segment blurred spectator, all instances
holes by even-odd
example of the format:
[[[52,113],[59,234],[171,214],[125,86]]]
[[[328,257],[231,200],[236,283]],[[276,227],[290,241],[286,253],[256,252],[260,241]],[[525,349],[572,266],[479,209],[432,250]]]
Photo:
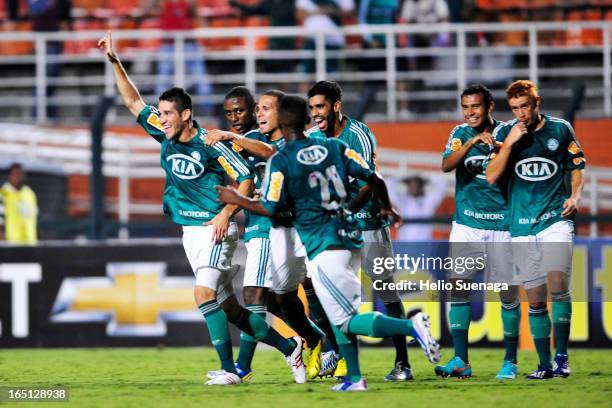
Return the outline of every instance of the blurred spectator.
[[[29,18],[31,19],[33,32],[53,32],[72,29],[71,6],[72,8],[71,0],[27,0],[28,6]],[[63,54],[64,46],[62,41],[46,41],[46,55],[52,59]],[[61,63],[51,60],[47,60],[46,69],[46,75],[47,81],[52,81],[60,75],[61,71]],[[53,104],[47,103],[47,118],[58,118],[58,108]],[[46,94],[48,98],[55,96],[56,87],[49,84],[46,89]]]
[[[237,0],[230,0],[230,5],[240,11],[241,14],[247,16],[259,15],[268,16],[270,26],[279,27],[293,26],[297,25],[296,20],[296,15],[295,0],[261,0],[257,3],[253,4],[244,4]],[[294,50],[296,41],[294,37],[273,37],[268,39],[268,48],[271,50]],[[274,60],[266,61],[267,72],[285,72],[292,71],[296,61],[286,60]]]
[[[14,21],[18,19],[19,19],[19,0],[5,0],[5,8],[6,6],[8,20]]]
[[[430,25],[434,25],[449,21],[449,10],[448,5],[445,0],[406,0],[403,5],[401,13],[401,18],[404,22]],[[444,31],[437,34],[410,34],[408,47],[416,47],[421,48],[435,46],[447,46],[451,43],[449,33]],[[435,65],[435,61],[422,57],[409,59],[410,69],[414,70],[423,69],[427,69],[429,65]]]
[[[358,23],[364,25],[376,25],[393,24],[397,22],[397,17],[399,9],[399,0],[361,0],[359,4],[358,19]],[[382,57],[359,59],[359,66],[361,71],[381,71],[386,69],[386,58]],[[384,48],[386,45],[386,34],[369,34],[365,33],[363,37],[363,47],[366,49]]]
[[[159,17],[159,26],[164,31],[191,30],[195,27],[196,13],[196,5],[195,0],[153,0],[153,4],[148,13]],[[187,81],[184,87],[191,91],[194,87],[198,98],[193,98],[199,106],[199,111],[205,114],[212,114],[213,104],[203,103],[200,98],[205,97],[213,92],[207,73],[204,57],[195,56],[202,49],[196,39],[186,39],[184,45],[186,73],[192,77],[191,81]],[[160,59],[157,66],[157,76],[155,92],[159,95],[173,86],[174,81],[175,45],[173,39],[165,39],[161,46]]]
[[[25,172],[20,164],[12,164],[9,169],[7,180],[0,189],[0,213],[4,216],[5,234],[6,241],[17,244],[26,244],[31,245],[37,243],[37,221],[38,209],[36,195],[32,189],[25,184]]]
[[[355,6],[354,0],[297,0],[296,5],[298,18],[303,20],[304,31],[311,33],[329,29],[334,32],[325,36],[325,46],[327,50],[333,51],[340,50],[345,45],[345,39],[339,29],[342,23],[342,18],[349,16],[354,12]],[[327,72],[334,72],[338,70],[338,58],[327,58]],[[303,62],[303,71],[307,73],[311,73],[315,72],[315,61],[310,59]],[[315,50],[315,41],[314,37],[306,37],[304,44],[304,48],[308,50]]]
[[[447,185],[446,179],[439,177],[435,177],[431,178],[432,184],[426,191],[425,186],[429,181],[419,176],[413,176],[401,180],[405,188],[405,192],[401,192],[398,180],[390,179],[389,191],[391,199],[395,206],[400,212],[402,217],[405,221],[432,218],[445,196]],[[433,225],[430,223],[405,223],[400,228],[397,239],[400,241],[431,241],[433,232]]]

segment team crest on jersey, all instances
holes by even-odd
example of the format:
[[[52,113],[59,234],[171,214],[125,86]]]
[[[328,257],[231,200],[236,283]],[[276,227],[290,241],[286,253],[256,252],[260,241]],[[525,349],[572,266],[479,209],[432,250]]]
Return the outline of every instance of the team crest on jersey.
[[[328,155],[328,150],[323,146],[315,145],[299,150],[297,154],[297,161],[305,165],[315,165],[320,163],[325,160]]]
[[[161,124],[158,114],[154,113],[150,113],[147,119],[147,123],[151,125],[159,130],[163,132],[164,130],[162,125]]]
[[[350,159],[354,161],[362,167],[366,169],[370,169],[368,165],[361,155],[353,149],[347,148],[345,151],[345,155]]]
[[[483,165],[488,156],[480,155],[476,155],[468,158],[464,161],[464,165],[467,171],[472,175],[478,178],[485,179],[484,170]]]
[[[266,199],[269,201],[278,202],[280,199],[282,187],[284,176],[282,172],[277,171],[272,173],[270,177],[270,184],[268,192]]]
[[[192,157],[199,162],[201,160],[201,156],[199,152],[198,151],[194,151],[190,153],[191,157]]]
[[[547,140],[547,148],[552,151],[556,151],[558,149],[559,145],[559,144],[558,140],[554,138],[551,138]]]
[[[518,162],[515,167],[516,174],[521,178],[528,181],[541,181],[549,179],[555,175],[558,169],[558,165],[551,160],[539,157],[534,157],[525,159]]]
[[[190,156],[183,154],[172,154],[165,159],[169,162],[172,173],[176,176],[181,179],[193,179],[197,178],[203,174],[204,170],[204,166],[197,160]]]
[[[576,142],[571,142],[569,146],[568,147],[568,151],[572,154],[577,154],[582,151],[581,150],[581,149]]]

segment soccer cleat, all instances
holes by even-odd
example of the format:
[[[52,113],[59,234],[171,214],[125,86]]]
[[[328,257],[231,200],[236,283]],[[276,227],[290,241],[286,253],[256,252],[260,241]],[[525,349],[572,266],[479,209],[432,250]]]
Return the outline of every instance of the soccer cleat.
[[[434,364],[440,361],[441,356],[440,351],[440,346],[431,334],[429,317],[425,314],[420,312],[411,317],[411,319],[413,326],[413,337],[417,340],[429,361]]]
[[[436,366],[434,370],[436,375],[440,376],[444,378],[455,377],[460,379],[464,379],[468,378],[472,376],[472,372],[470,364],[466,364],[460,357],[455,356],[444,366]]]
[[[570,370],[568,360],[568,354],[556,354],[553,364],[553,373],[555,377],[560,377],[567,378],[570,374]]]
[[[296,347],[290,355],[285,357],[287,363],[291,369],[296,383],[301,384],[307,382],[306,374],[306,370],[302,358],[303,341],[298,335],[292,338],[296,343]]]
[[[224,370],[218,370],[217,375],[213,376],[210,380],[206,382],[206,385],[230,385],[243,383],[242,382],[241,378],[236,374],[228,372]]]
[[[383,379],[386,381],[392,381],[396,382],[401,381],[408,381],[414,379],[410,368],[405,366],[402,362],[398,362],[388,375]]]
[[[245,370],[241,369],[237,362],[234,365],[236,369],[238,375],[243,381],[247,381],[251,380],[254,374],[253,373],[252,368]],[[226,371],[222,369],[218,370],[214,370],[208,371],[207,376],[210,380],[220,375],[222,375],[227,372]]]
[[[517,364],[513,363],[510,361],[504,361],[502,367],[496,376],[496,379],[501,380],[515,380],[518,372],[518,368]]]
[[[333,375],[337,366],[340,356],[332,350],[327,352],[323,353],[322,358],[322,367],[318,375],[320,377],[328,377]]]
[[[335,391],[344,392],[350,392],[367,391],[367,381],[363,378],[357,382],[344,381],[341,383],[332,387],[331,390]]]
[[[306,348],[307,356],[306,371],[308,380],[312,380],[318,376],[322,368],[322,360],[321,351],[323,343],[321,339],[313,348]]]
[[[334,377],[338,379],[342,379],[346,376],[347,372],[347,368],[346,361],[344,358],[340,358],[338,361],[336,368],[334,371],[333,376]]]
[[[543,380],[550,379],[554,378],[554,374],[552,369],[550,368],[544,368],[540,365],[538,365],[538,368],[531,374],[526,377],[527,379],[532,380]]]

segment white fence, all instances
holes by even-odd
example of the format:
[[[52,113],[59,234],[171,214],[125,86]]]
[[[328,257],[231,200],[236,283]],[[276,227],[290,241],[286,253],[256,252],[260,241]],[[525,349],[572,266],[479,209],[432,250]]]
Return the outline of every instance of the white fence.
[[[120,222],[128,222],[131,215],[140,215],[161,214],[161,203],[139,202],[130,199],[130,179],[161,179],[165,176],[159,165],[159,144],[151,138],[111,133],[107,132],[103,138],[103,176],[118,179],[118,201],[107,206],[106,210],[117,213]],[[68,174],[88,175],[91,171],[90,135],[87,130],[58,130],[28,125],[3,124],[0,128],[0,152],[6,156],[54,164],[62,168]],[[377,155],[381,171],[385,176],[396,177],[418,174],[425,176],[440,176],[441,155],[433,153],[414,152],[380,148]],[[582,207],[589,207],[591,215],[596,215],[600,209],[608,210],[612,209],[612,170],[608,168],[588,166],[586,173],[586,182]],[[454,196],[454,173],[448,173],[443,175],[450,181],[447,196]],[[597,236],[597,224],[592,224],[591,235]]]
[[[560,104],[570,96],[569,85],[573,82],[585,82],[587,102],[579,112],[580,117],[608,117],[612,116],[611,39],[612,21],[578,22],[565,22],[350,26],[341,27],[346,38],[355,38],[367,34],[383,34],[386,39],[385,49],[364,49],[349,46],[341,50],[331,51],[325,48],[325,31],[306,33],[299,27],[202,28],[189,31],[166,32],[159,30],[118,31],[113,34],[116,41],[165,39],[174,41],[174,85],[183,86],[201,79],[188,74],[185,61],[190,58],[205,59],[210,68],[216,66],[207,77],[213,87],[212,95],[196,95],[195,102],[218,103],[229,86],[243,84],[256,91],[266,87],[286,86],[298,90],[300,84],[327,78],[346,83],[346,101],[358,102],[362,95],[359,88],[375,81],[382,86],[376,97],[376,108],[368,112],[368,120],[392,121],[410,119],[458,119],[457,94],[470,82],[478,80],[487,83],[497,83],[526,77],[541,85],[545,105],[549,108]],[[0,119],[7,121],[31,122],[33,111],[38,124],[47,122],[46,105],[66,108],[61,117],[66,121],[84,123],[87,119],[81,109],[96,105],[98,94],[115,94],[111,70],[99,51],[92,48],[84,49],[72,54],[46,55],[49,41],[95,41],[106,33],[100,30],[50,33],[0,32],[0,44],[17,41],[32,42],[34,51],[32,55],[0,55],[0,68],[6,73],[0,80]],[[157,97],[151,91],[158,79],[153,69],[136,69],[135,66],[152,66],[164,56],[157,50],[138,48],[122,49],[121,57],[131,68],[130,73],[138,86],[146,90],[145,99],[152,101]],[[255,48],[259,38],[288,37],[315,39],[316,50],[260,50]],[[399,47],[400,36],[420,34],[432,35],[446,31],[451,39],[448,46],[421,48]],[[223,50],[205,50],[201,48],[195,53],[186,53],[185,41],[192,39],[202,40],[216,38],[241,39],[245,45]],[[265,60],[299,60],[314,59],[315,73],[309,74],[293,69],[287,72],[266,72]],[[338,72],[328,72],[328,58],[372,61],[375,57],[385,61],[382,71],[364,72],[347,63]],[[559,45],[547,40],[552,34],[563,37],[584,30],[596,31],[602,43]],[[513,46],[494,41],[486,45],[472,43],[476,33],[498,34],[519,32],[526,41]],[[418,57],[434,57],[440,63],[432,69],[401,70],[397,63]],[[434,104],[433,112],[412,114],[401,106],[408,102]],[[47,78],[45,67],[56,63],[65,67],[61,77]],[[503,98],[503,85],[494,86],[495,96]],[[53,98],[47,95],[47,85],[59,90]],[[123,110],[114,119],[118,121],[128,120]],[[419,81],[419,87],[409,88],[410,81]],[[233,73],[228,67],[238,67]],[[18,99],[5,95],[19,95]]]

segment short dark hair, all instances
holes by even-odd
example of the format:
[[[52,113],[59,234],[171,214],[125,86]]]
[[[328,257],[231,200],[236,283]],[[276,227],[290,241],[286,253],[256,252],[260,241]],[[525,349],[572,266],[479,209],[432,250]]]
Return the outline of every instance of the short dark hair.
[[[493,103],[493,97],[491,92],[485,85],[481,84],[471,84],[463,90],[461,95],[461,99],[465,96],[479,94],[482,96],[484,106],[487,111]]]
[[[229,99],[242,97],[251,109],[255,104],[255,100],[253,95],[247,87],[243,86],[236,86],[226,93],[224,100],[225,101]]]
[[[298,130],[303,130],[310,121],[307,101],[303,98],[298,96],[288,95],[283,97],[278,107],[279,115],[279,119],[282,115],[288,121],[287,125],[293,129]]]
[[[282,99],[288,95],[284,92],[280,90],[276,89],[266,90],[262,95],[263,96],[271,96],[276,98],[277,100],[277,107],[279,106]]]
[[[17,162],[13,163],[8,167],[8,173],[10,173],[14,171],[15,170],[19,170],[23,171],[24,170],[22,165],[19,163],[15,163]]]
[[[342,92],[341,88],[338,83],[331,81],[324,81],[326,80],[315,83],[308,92],[308,99],[316,95],[324,95],[329,102],[333,104],[338,101],[341,101],[342,96]]]
[[[181,112],[187,109],[191,110],[193,117],[193,107],[191,97],[183,88],[178,87],[174,87],[163,92],[159,97],[159,101],[166,101],[175,103],[178,111]]]

